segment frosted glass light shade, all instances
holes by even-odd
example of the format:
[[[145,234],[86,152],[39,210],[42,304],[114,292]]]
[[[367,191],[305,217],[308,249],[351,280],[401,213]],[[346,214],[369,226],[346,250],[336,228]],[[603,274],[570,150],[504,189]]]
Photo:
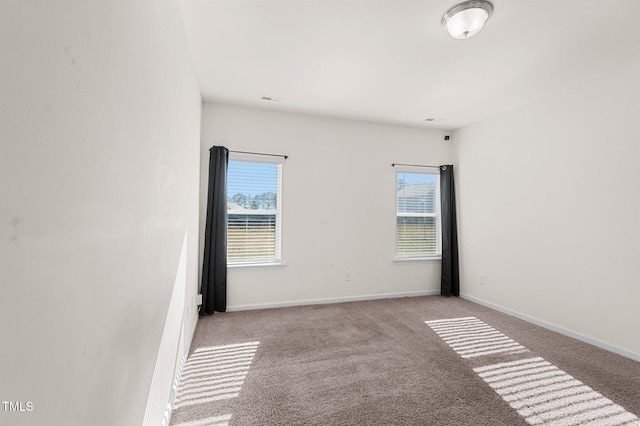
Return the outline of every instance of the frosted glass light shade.
[[[467,1],[456,6],[451,9],[443,16],[442,21],[443,26],[453,38],[459,39],[463,39],[471,37],[478,33],[483,27],[485,22],[490,16],[493,10],[492,4],[486,1]]]

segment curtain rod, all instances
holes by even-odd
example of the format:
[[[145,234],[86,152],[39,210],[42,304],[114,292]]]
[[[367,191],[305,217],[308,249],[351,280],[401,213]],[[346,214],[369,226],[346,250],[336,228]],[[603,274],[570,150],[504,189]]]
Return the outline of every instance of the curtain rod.
[[[391,165],[392,167],[399,166],[407,166],[416,167],[435,168],[439,168],[442,166],[423,165],[408,164],[398,163],[392,163]]]
[[[255,152],[237,151],[231,150],[228,152],[238,153],[251,154],[256,155],[271,156],[278,157],[282,157],[285,159],[289,158],[288,157],[288,155],[273,154],[261,153]]]

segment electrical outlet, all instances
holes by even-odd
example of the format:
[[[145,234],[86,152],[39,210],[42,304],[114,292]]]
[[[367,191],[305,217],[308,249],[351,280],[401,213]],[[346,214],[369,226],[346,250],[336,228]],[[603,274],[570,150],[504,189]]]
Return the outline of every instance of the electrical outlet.
[[[202,294],[198,294],[197,297],[197,302],[196,306],[198,306],[202,305]]]
[[[480,274],[480,284],[483,285],[485,284],[485,276],[484,274]]]

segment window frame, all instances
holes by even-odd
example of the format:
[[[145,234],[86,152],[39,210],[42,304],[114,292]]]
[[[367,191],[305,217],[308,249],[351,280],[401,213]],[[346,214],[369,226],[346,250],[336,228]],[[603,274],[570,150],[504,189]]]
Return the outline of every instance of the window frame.
[[[269,164],[276,164],[278,167],[276,197],[275,230],[275,243],[274,247],[275,251],[274,257],[264,261],[257,261],[253,262],[247,261],[234,262],[230,261],[228,250],[227,253],[227,267],[232,269],[278,266],[284,266],[285,263],[282,258],[282,189],[284,157],[274,156],[268,156],[256,154],[241,153],[229,152],[229,162],[239,162]],[[228,247],[229,220],[227,217],[227,245]],[[229,182],[227,179],[227,199],[231,198],[228,192]]]
[[[394,176],[395,180],[395,213],[394,218],[395,222],[394,261],[399,262],[440,260],[442,257],[442,236],[441,213],[440,178],[440,173],[438,168],[433,168],[410,166],[403,166],[397,165]],[[401,214],[398,210],[399,201],[398,180],[400,174],[418,174],[435,176],[435,210],[432,214],[428,212],[420,213]],[[436,249],[434,253],[398,254],[398,231],[398,217],[434,217],[436,230]]]

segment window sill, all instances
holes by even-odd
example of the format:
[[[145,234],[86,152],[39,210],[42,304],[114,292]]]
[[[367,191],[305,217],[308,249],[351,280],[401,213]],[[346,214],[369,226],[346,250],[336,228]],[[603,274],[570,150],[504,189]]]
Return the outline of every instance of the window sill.
[[[441,260],[441,256],[432,256],[428,257],[405,257],[407,258],[398,257],[394,258],[393,261],[395,263],[416,262],[433,261],[439,261]]]
[[[241,264],[229,265],[227,267],[228,270],[241,270],[245,269],[268,268],[281,268],[286,266],[286,263],[283,261],[279,262],[269,263]]]

